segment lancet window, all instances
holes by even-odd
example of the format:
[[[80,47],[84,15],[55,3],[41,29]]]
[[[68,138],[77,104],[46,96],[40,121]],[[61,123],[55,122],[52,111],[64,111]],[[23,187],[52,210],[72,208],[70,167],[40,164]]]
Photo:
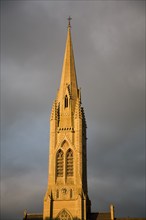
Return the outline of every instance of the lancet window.
[[[59,190],[57,189],[56,193],[56,197],[59,198]]]
[[[70,189],[70,198],[72,198],[73,194],[72,189]]]
[[[63,175],[63,170],[64,156],[63,151],[61,149],[57,152],[56,161],[56,172],[58,177],[62,177]]]
[[[66,175],[69,176],[73,176],[73,152],[70,148],[67,152],[66,157]]]

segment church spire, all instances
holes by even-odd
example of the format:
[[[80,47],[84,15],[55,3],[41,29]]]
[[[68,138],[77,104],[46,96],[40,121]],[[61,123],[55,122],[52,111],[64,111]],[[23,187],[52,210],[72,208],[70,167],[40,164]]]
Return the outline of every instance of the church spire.
[[[64,57],[61,80],[59,92],[60,93],[59,96],[65,95],[64,94],[65,92],[67,87],[70,88],[70,91],[72,98],[76,99],[77,97],[78,90],[76,74],[75,65],[73,50],[72,42],[71,37],[71,24],[70,26],[71,17],[69,17],[68,20],[68,27],[67,36],[65,52]]]
[[[52,219],[62,219],[71,220],[75,219],[82,220],[87,220],[87,214],[90,213],[90,202],[88,197],[87,184],[87,168],[86,153],[87,155],[86,146],[86,123],[83,108],[81,105],[81,95],[77,85],[74,57],[73,52],[71,36],[71,27],[70,22],[71,18],[69,16],[68,21],[68,27],[66,45],[61,79],[60,88],[57,95],[53,105],[50,120],[50,144],[49,167],[49,172],[48,185],[46,193],[44,200],[44,205],[43,220]]]

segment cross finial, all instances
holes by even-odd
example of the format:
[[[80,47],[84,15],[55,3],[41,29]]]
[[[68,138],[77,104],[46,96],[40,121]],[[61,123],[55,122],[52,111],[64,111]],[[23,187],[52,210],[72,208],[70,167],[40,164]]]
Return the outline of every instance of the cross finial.
[[[69,15],[68,20],[68,27],[71,27],[70,22],[72,19]]]

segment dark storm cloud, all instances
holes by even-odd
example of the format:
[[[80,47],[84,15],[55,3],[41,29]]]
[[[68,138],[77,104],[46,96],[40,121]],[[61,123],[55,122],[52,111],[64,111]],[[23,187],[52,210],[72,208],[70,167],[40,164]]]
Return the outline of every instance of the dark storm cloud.
[[[75,57],[78,83],[82,88],[82,100],[86,115],[88,128],[88,176],[89,196],[92,202],[92,211],[108,211],[110,203],[115,204],[116,216],[124,216],[145,217],[145,211],[145,129],[144,120],[145,114],[144,110],[145,90],[145,18],[144,1],[40,1],[2,1],[2,33],[1,82],[2,138],[1,142],[2,150],[2,218],[7,220],[22,218],[23,209],[27,209],[30,212],[42,212],[43,198],[47,186],[48,160],[48,150],[49,118],[51,107],[59,86],[66,36],[66,19],[69,15],[73,17],[72,24],[72,35]]]

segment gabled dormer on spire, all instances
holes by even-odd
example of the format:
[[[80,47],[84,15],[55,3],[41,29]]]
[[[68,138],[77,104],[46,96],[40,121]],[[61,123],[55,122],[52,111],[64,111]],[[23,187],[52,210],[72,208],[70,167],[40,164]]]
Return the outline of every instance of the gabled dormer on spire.
[[[70,98],[75,101],[78,96],[78,92],[77,79],[76,75],[75,64],[73,50],[72,42],[71,37],[71,32],[70,17],[69,19],[67,36],[66,45],[65,51],[63,64],[62,71],[61,81],[59,90],[58,95],[58,100],[61,101],[67,94],[66,95],[67,89],[70,97],[67,98]],[[72,106],[75,106],[75,102],[74,105]]]

